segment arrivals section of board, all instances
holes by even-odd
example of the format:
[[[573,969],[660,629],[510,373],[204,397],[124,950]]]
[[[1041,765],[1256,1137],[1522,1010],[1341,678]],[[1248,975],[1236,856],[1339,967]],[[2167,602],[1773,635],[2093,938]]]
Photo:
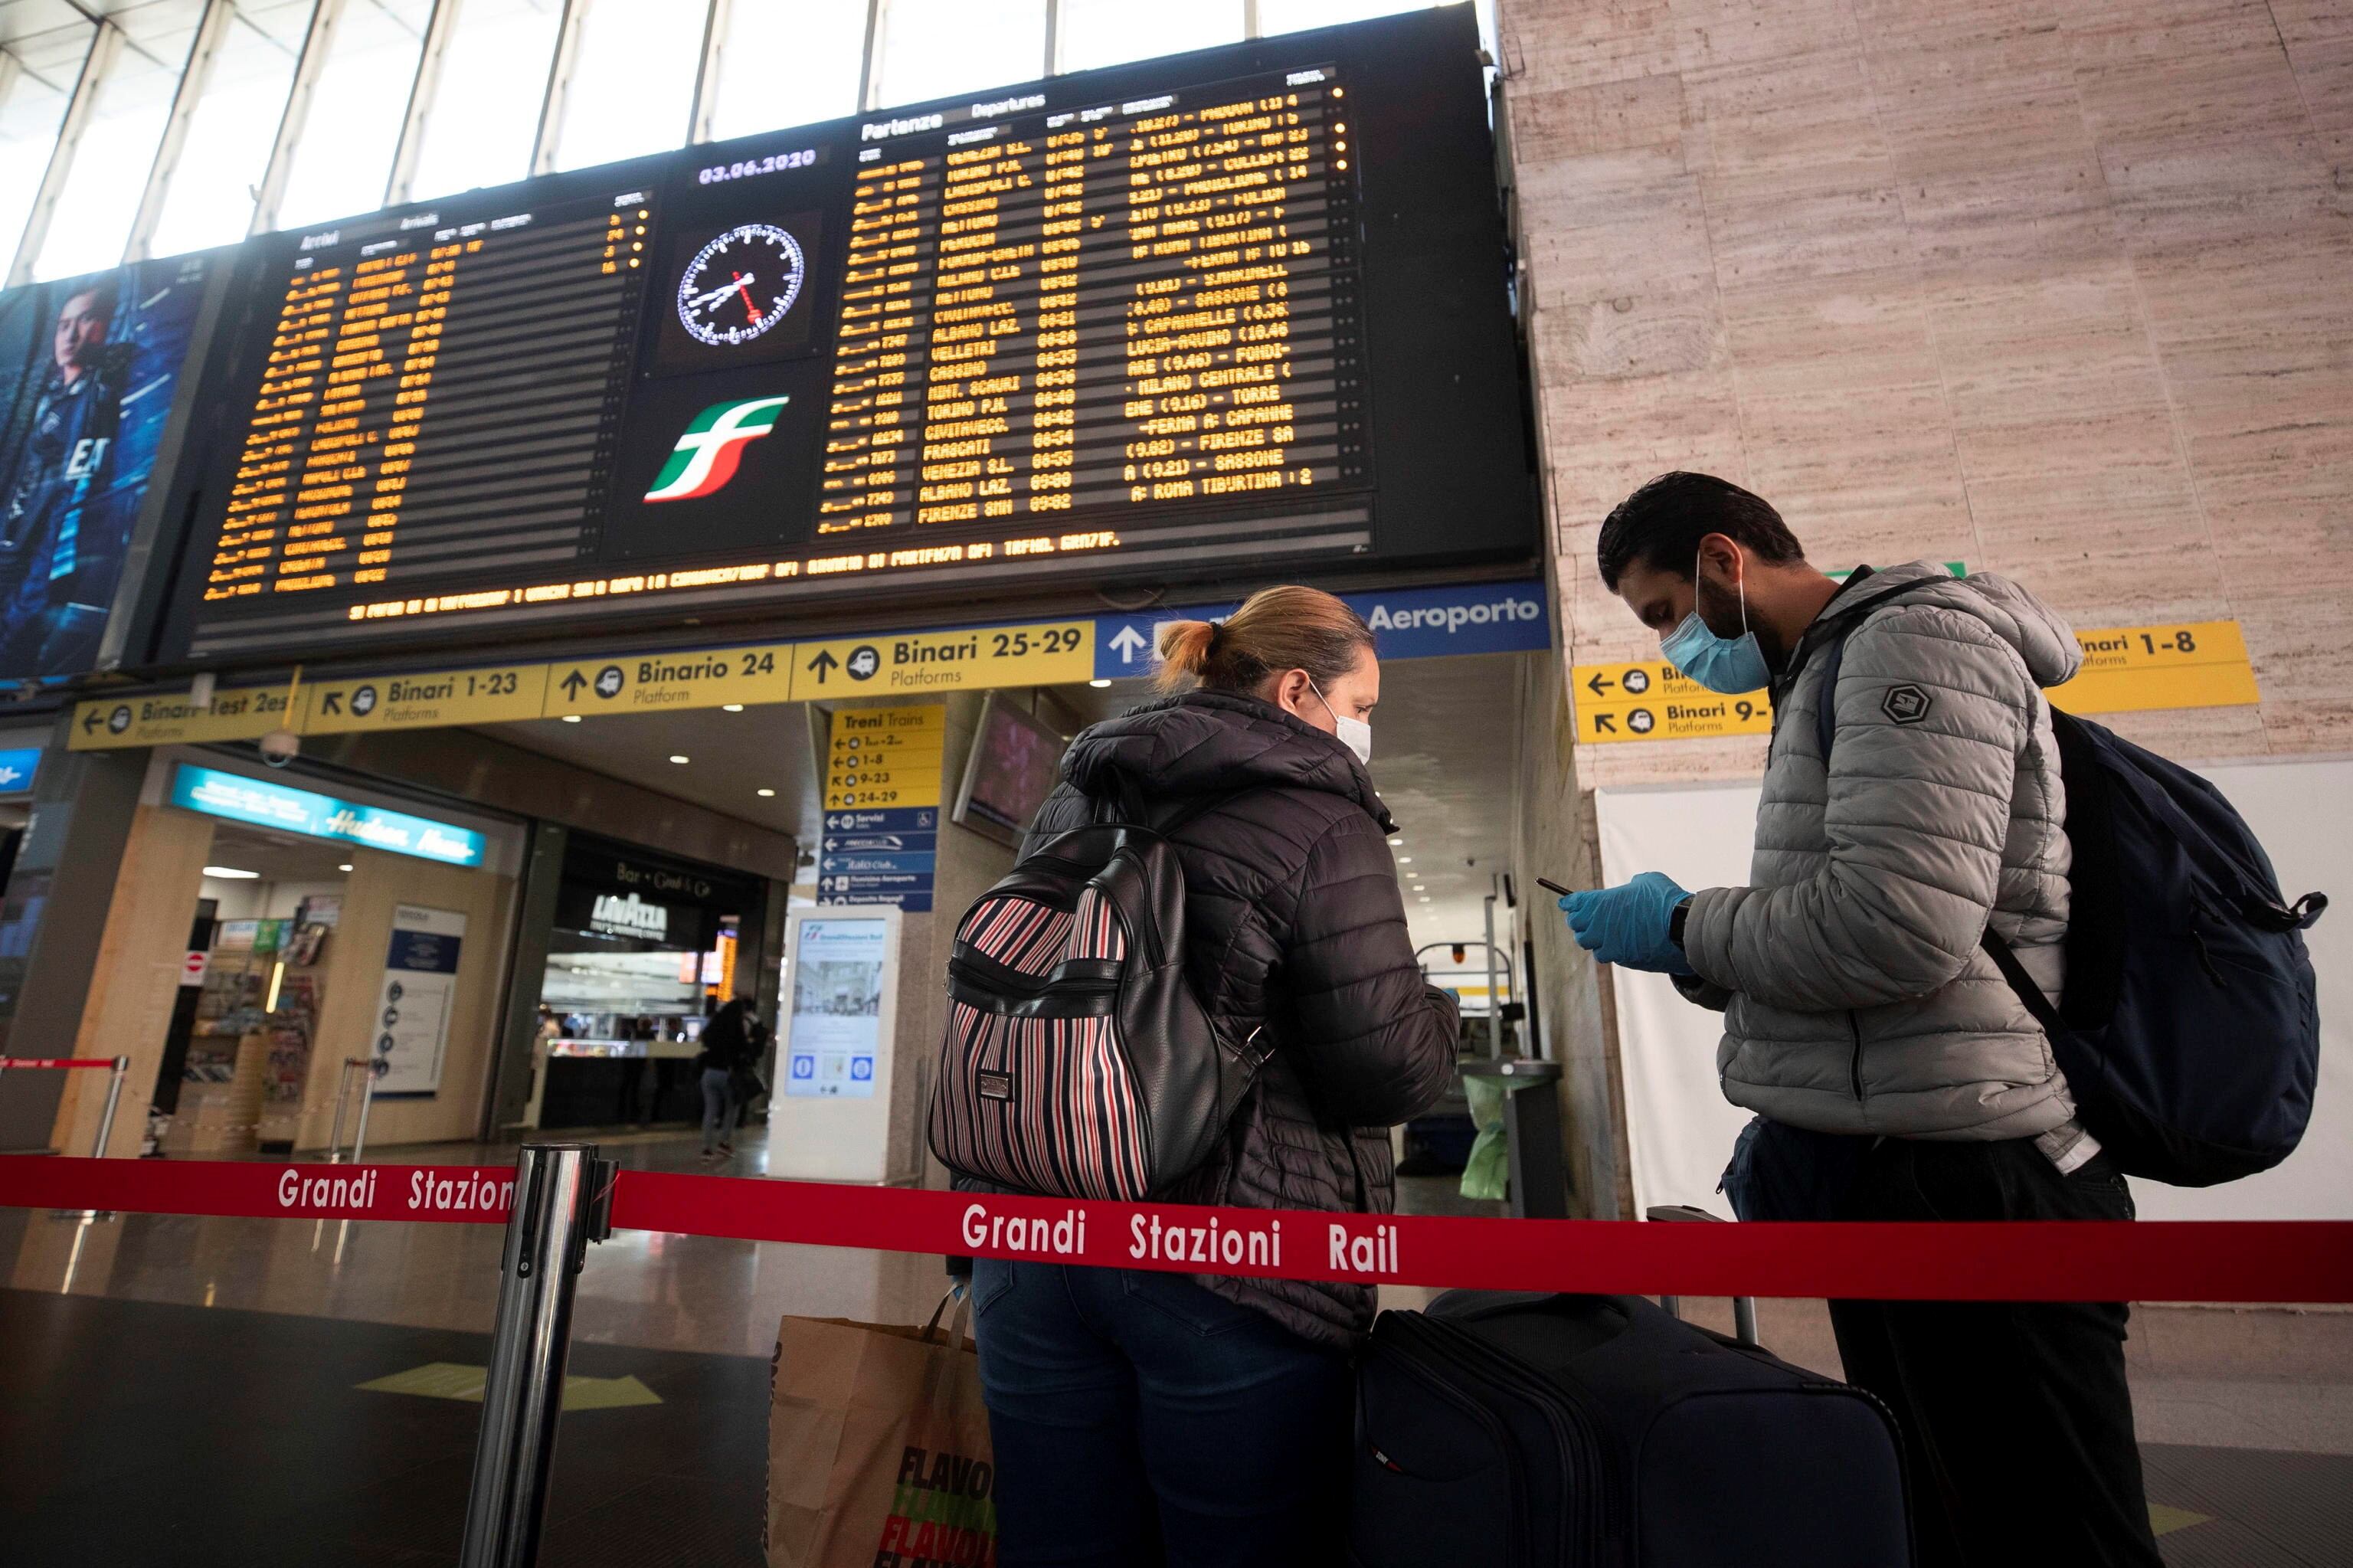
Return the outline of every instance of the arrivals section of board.
[[[553,567],[593,554],[614,425],[628,382],[650,197],[633,192],[619,200],[588,201],[348,241],[337,230],[304,238],[288,272],[266,363],[250,407],[203,595],[208,604],[267,598],[285,605],[306,596],[540,563]]]
[[[818,513],[818,533],[860,537],[878,529],[961,532],[1000,522],[1059,527],[1081,513],[1115,517],[1178,503],[1328,491],[1366,482],[1363,358],[1345,88],[1325,66],[1113,103],[891,137],[860,154]]]

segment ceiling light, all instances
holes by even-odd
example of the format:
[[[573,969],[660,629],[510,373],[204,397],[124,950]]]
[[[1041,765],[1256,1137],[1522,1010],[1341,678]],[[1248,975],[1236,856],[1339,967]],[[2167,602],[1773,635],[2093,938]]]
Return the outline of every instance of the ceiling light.
[[[723,711],[730,713],[739,713],[744,711],[744,705],[738,704],[723,705]]]
[[[688,756],[681,754],[673,754],[669,757],[670,763],[680,765],[689,764],[690,759]]]
[[[1389,837],[1388,842],[1390,846],[1398,846],[1403,844],[1405,841],[1401,835]]]
[[[576,724],[582,722],[581,715],[567,715],[562,716],[561,722],[571,724]]]
[[[354,869],[353,864],[347,863],[338,864],[337,870],[342,873],[352,873]]]
[[[242,880],[258,879],[261,874],[254,871],[215,865],[206,865],[202,868],[202,875],[221,880]]]
[[[1426,895],[1419,895],[1419,902],[1424,903],[1430,902],[1430,898]]]
[[[762,798],[773,798],[776,792],[774,789],[766,788],[761,788],[756,790],[756,794]]]
[[[1400,856],[1398,859],[1398,864],[1411,864],[1413,857],[1406,856]]]
[[[1107,678],[1091,679],[1088,683],[1091,688],[1101,689],[1111,687],[1113,682]]]

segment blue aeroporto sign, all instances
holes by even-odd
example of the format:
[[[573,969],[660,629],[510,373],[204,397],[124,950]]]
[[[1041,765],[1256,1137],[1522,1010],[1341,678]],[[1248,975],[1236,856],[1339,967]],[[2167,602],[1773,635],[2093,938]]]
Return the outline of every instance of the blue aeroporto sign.
[[[1551,620],[1542,581],[1529,580],[1348,593],[1339,596],[1364,617],[1377,639],[1379,657],[1386,660],[1540,650],[1552,644]],[[1148,674],[1153,666],[1156,627],[1176,620],[1222,620],[1239,607],[1239,599],[1162,608],[1137,614],[1096,616],[1095,679]]]

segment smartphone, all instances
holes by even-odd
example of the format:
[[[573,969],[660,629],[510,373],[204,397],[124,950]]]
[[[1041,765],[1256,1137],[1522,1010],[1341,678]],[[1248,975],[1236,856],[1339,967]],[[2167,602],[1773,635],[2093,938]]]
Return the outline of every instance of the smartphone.
[[[1534,880],[1542,887],[1562,896],[1569,896],[1573,890],[1539,875]]]

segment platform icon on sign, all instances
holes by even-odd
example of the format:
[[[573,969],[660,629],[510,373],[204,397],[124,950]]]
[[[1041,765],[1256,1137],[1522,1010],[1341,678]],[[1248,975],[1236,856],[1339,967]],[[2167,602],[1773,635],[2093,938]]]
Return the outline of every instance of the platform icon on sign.
[[[1622,679],[1622,683],[1626,692],[1632,694],[1640,694],[1647,691],[1651,683],[1651,678],[1647,671],[1638,667],[1627,670]]]
[[[377,693],[373,684],[360,686],[353,691],[350,699],[351,710],[354,715],[364,716],[372,712],[377,703]]]
[[[600,670],[594,682],[594,688],[601,698],[610,699],[618,695],[626,679],[619,666],[608,665]]]
[[[1628,726],[1634,734],[1648,734],[1654,730],[1656,720],[1650,709],[1638,707],[1630,711],[1628,717]]]
[[[854,680],[864,681],[870,679],[880,671],[881,662],[879,651],[871,645],[862,645],[851,652],[844,666],[848,673]]]

